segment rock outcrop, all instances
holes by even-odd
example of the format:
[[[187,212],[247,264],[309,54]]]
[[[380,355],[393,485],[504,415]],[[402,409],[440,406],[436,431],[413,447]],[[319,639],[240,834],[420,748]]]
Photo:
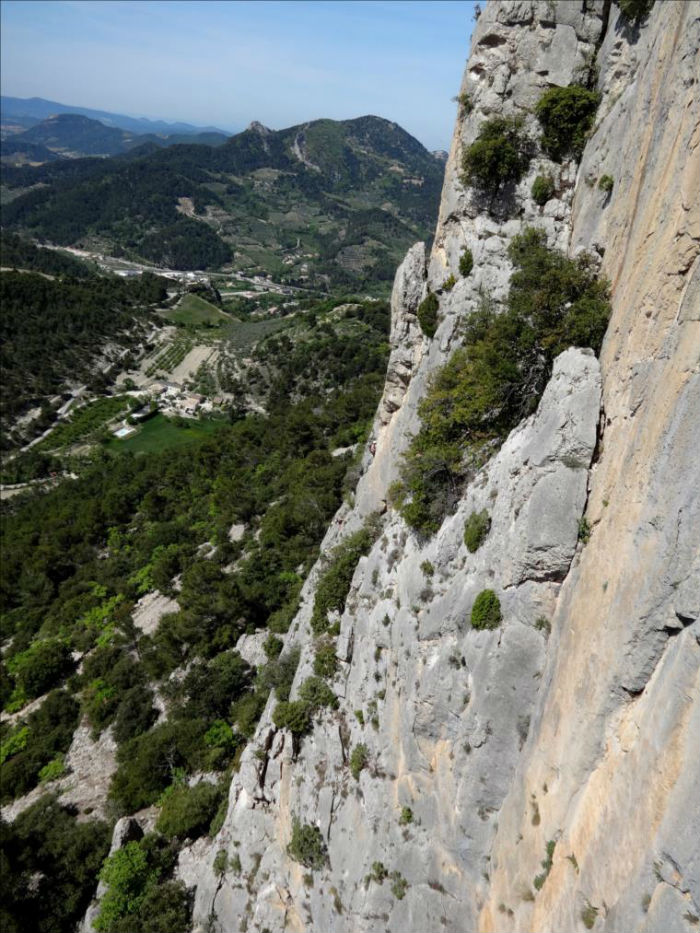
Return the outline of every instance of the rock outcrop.
[[[416,244],[398,271],[392,299],[392,348],[387,379],[353,504],[342,507],[322,545],[323,555],[375,513],[383,513],[380,536],[356,569],[337,640],[339,709],[319,716],[299,747],[272,723],[273,697],[232,781],[227,818],[218,837],[183,851],[178,873],[195,891],[196,930],[434,931],[511,930],[694,930],[700,916],[700,698],[700,548],[700,468],[700,284],[698,63],[700,2],[656,4],[643,26],[630,25],[607,0],[503,0],[488,3],[475,30],[461,92],[471,103],[461,108],[448,161],[435,243],[429,256]],[[386,502],[402,454],[419,424],[417,410],[432,374],[460,342],[460,324],[486,293],[497,303],[508,293],[510,239],[530,224],[543,228],[552,247],[596,252],[611,284],[613,313],[600,362],[589,351],[569,349],[559,357],[536,413],[515,429],[466,490],[456,509],[429,542],[418,540]],[[544,89],[596,75],[602,103],[580,165],[537,157],[506,203],[488,206],[460,182],[461,155],[486,116],[520,115],[534,140],[539,132],[531,109]],[[300,610],[286,638],[303,651],[292,694],[312,669],[311,611],[323,557],[304,585]],[[287,854],[295,819],[318,828],[326,850],[325,866],[312,873]],[[430,342],[421,332],[414,312],[428,288],[437,293],[452,273],[458,282],[440,296],[440,326]],[[486,588],[498,595],[504,621],[494,631],[477,631],[468,624],[474,600]],[[492,523],[483,545],[471,554],[462,540],[466,518],[485,509]],[[553,174],[557,194],[541,209],[529,195],[533,179],[544,171]],[[459,258],[466,247],[475,258],[472,275],[458,277]],[[212,866],[220,849],[239,867],[217,874]],[[364,767],[349,769],[352,751],[364,748]],[[603,173],[615,179],[611,193],[596,185]],[[584,515],[592,533],[585,544],[578,535]]]

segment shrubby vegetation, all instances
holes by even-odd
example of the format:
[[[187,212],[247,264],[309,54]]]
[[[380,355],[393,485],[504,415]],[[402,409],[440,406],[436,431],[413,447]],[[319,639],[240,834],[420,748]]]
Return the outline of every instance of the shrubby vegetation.
[[[334,610],[342,614],[355,570],[360,557],[368,553],[376,537],[376,524],[370,520],[365,526],[342,541],[330,554],[329,565],[321,577],[317,585],[311,622],[312,629],[317,636],[328,629],[328,614]]]
[[[312,719],[312,711],[308,703],[302,700],[286,701],[278,703],[273,712],[273,721],[277,728],[286,728],[296,737],[302,736],[310,731]]]
[[[538,175],[534,181],[531,190],[531,194],[534,201],[540,206],[544,206],[553,196],[555,192],[555,188],[554,181],[551,175]]]
[[[647,17],[654,5],[655,0],[618,0],[618,4],[623,15],[629,20],[638,25],[644,21]]]
[[[161,798],[161,807],[155,829],[167,838],[188,839],[196,839],[207,832],[218,809],[224,794],[224,788],[202,780],[191,788],[184,780],[173,785]]]
[[[290,858],[311,870],[321,870],[326,864],[328,859],[326,847],[319,828],[310,824],[302,824],[298,818],[293,818],[292,835],[287,851]]]
[[[609,194],[613,190],[614,184],[614,180],[612,176],[605,174],[600,177],[598,184],[598,188],[605,192]]]
[[[435,532],[458,499],[465,481],[518,422],[535,410],[550,375],[554,358],[570,346],[592,347],[598,353],[606,328],[610,310],[607,283],[596,278],[592,257],[582,255],[573,260],[547,247],[544,233],[531,228],[513,239],[508,252],[514,267],[506,309],[498,315],[486,302],[465,321],[464,344],[435,376],[418,410],[423,424],[404,457],[400,481],[391,489],[392,500],[410,526],[427,535]]]
[[[299,699],[294,701],[283,701],[278,704],[273,712],[273,721],[278,728],[287,728],[297,740],[310,730],[313,718],[321,709],[326,708],[336,709],[338,704],[337,697],[325,681],[320,676],[310,676],[299,686]]]
[[[65,690],[57,690],[49,694],[41,705],[7,733],[3,725],[2,736],[3,752],[6,757],[2,764],[2,779],[0,787],[0,801],[5,803],[28,792],[38,783],[40,772],[60,754],[68,751],[79,717],[79,704]]]
[[[475,186],[495,196],[507,184],[518,182],[526,172],[531,158],[531,146],[524,132],[521,118],[492,117],[483,124],[475,141],[465,151],[462,158],[463,181],[465,185]]]
[[[474,602],[471,612],[470,622],[473,628],[480,630],[494,629],[500,624],[502,617],[500,602],[494,591],[490,589],[485,589],[479,593]]]
[[[177,849],[156,834],[149,834],[138,842],[129,842],[108,858],[100,871],[100,878],[108,887],[100,902],[100,910],[94,924],[99,933],[185,933],[190,927],[190,896],[182,883],[171,880],[177,857]]]
[[[543,129],[541,141],[543,149],[553,160],[560,162],[567,157],[579,159],[582,153],[600,101],[600,94],[577,85],[571,85],[567,87],[552,87],[543,94],[534,109]]]
[[[465,248],[460,256],[459,265],[459,269],[460,273],[463,277],[467,277],[471,272],[473,268],[473,256],[472,252],[469,248]]]
[[[94,892],[96,874],[109,849],[111,831],[103,821],[76,822],[74,811],[58,804],[54,798],[45,796],[8,823],[0,819],[0,875],[3,887],[3,897],[0,906],[0,927],[4,933],[27,931],[34,933],[73,933],[89,904]]]
[[[417,318],[420,326],[423,332],[427,337],[432,338],[437,330],[439,303],[437,296],[433,293],[429,291],[426,297],[420,303],[417,309]]]
[[[472,512],[467,519],[465,523],[464,534],[464,541],[470,553],[475,553],[479,548],[488,534],[491,526],[491,520],[486,509],[479,512]]]
[[[352,775],[355,780],[359,780],[359,776],[361,772],[367,765],[369,758],[367,746],[363,742],[354,747],[350,756],[349,763],[350,770]]]

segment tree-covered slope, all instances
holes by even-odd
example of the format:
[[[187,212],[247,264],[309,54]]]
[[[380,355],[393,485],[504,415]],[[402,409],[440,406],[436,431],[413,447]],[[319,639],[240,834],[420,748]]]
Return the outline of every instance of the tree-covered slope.
[[[388,280],[402,252],[416,239],[429,237],[439,197],[443,167],[422,145],[394,123],[372,116],[346,121],[321,120],[280,131],[270,131],[256,123],[221,146],[181,145],[99,161],[84,159],[32,167],[7,167],[4,184],[22,193],[4,207],[3,222],[7,228],[24,230],[55,243],[88,245],[175,268],[217,268],[232,260],[237,268],[270,272],[301,283],[323,274],[333,282],[356,284]]]

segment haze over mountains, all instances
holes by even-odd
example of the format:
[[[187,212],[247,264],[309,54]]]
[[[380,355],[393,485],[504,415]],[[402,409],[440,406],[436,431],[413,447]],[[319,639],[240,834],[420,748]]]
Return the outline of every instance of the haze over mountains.
[[[3,125],[12,124],[28,128],[41,121],[58,114],[77,114],[100,122],[106,125],[123,129],[136,134],[171,134],[176,133],[195,134],[203,132],[214,132],[228,135],[226,131],[216,127],[209,126],[201,127],[182,122],[172,122],[133,117],[122,114],[82,107],[39,98],[20,98],[3,95],[0,99]]]

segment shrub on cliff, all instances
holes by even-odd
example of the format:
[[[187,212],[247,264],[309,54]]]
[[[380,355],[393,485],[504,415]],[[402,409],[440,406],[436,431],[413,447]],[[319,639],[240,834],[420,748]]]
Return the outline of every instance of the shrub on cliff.
[[[545,176],[537,176],[532,186],[531,191],[532,198],[539,206],[543,206],[553,197],[555,189],[554,180],[550,174]]]
[[[464,541],[470,553],[475,553],[479,548],[488,534],[491,526],[491,520],[486,510],[479,512],[472,512],[467,519],[465,523],[464,534]]]
[[[462,158],[463,184],[474,186],[494,195],[506,184],[519,181],[527,170],[531,155],[529,142],[523,130],[522,118],[494,117],[483,124],[475,141],[465,151]]]
[[[554,358],[570,346],[589,347],[599,352],[610,311],[606,282],[596,279],[593,260],[584,254],[573,260],[547,247],[544,233],[530,228],[514,238],[508,252],[514,266],[506,309],[499,315],[485,303],[468,317],[464,328],[464,344],[434,376],[419,407],[422,428],[413,439],[400,467],[400,480],[391,487],[391,499],[409,525],[424,534],[433,534],[458,500],[464,483],[512,428],[535,410],[551,372]]]
[[[490,589],[485,589],[478,594],[472,607],[470,620],[473,628],[480,630],[487,630],[494,629],[500,624],[502,617],[500,602],[494,591]]]
[[[338,659],[336,653],[336,649],[335,642],[327,638],[319,640],[316,646],[313,669],[315,674],[320,677],[333,678],[338,668]]]
[[[427,337],[432,338],[436,332],[437,326],[437,315],[439,307],[438,299],[434,293],[428,291],[428,295],[422,300],[417,309],[417,318],[423,332]]]
[[[300,736],[306,734],[311,728],[312,711],[310,705],[301,699],[296,701],[285,701],[278,703],[272,714],[273,721],[277,728],[287,728],[293,735]]]
[[[320,870],[327,863],[327,850],[320,831],[317,827],[310,824],[302,824],[298,818],[293,818],[292,836],[287,848],[287,852],[290,858],[311,870]]]
[[[312,676],[305,679],[299,689],[299,695],[300,699],[308,704],[313,713],[324,707],[337,708],[338,701],[336,696],[328,685],[321,677],[316,676]]]
[[[359,780],[359,776],[361,772],[366,766],[369,759],[368,750],[365,744],[361,743],[355,746],[350,756],[349,763],[350,770],[352,775],[355,780]]]
[[[535,112],[543,128],[541,143],[544,150],[553,160],[560,162],[567,156],[579,159],[583,151],[588,133],[591,128],[600,99],[600,94],[577,85],[573,85],[566,87],[552,87],[544,93],[536,105]]]
[[[644,21],[653,7],[655,0],[618,0],[618,4],[623,15],[629,20],[637,25]]]
[[[207,782],[201,782],[192,787],[183,782],[174,786],[171,792],[165,794],[160,813],[155,828],[168,838],[196,839],[206,833],[221,801],[222,793],[218,786]]]
[[[473,256],[472,252],[469,248],[465,248],[460,256],[459,265],[459,269],[460,273],[463,277],[467,277],[471,272],[473,268]]]
[[[170,880],[177,858],[177,850],[152,833],[138,842],[130,842],[112,854],[105,862],[100,872],[100,878],[108,887],[100,902],[100,911],[94,922],[95,929],[103,933],[185,933],[190,927],[190,906],[188,894],[183,883]]]
[[[333,550],[329,565],[318,582],[311,621],[311,627],[315,634],[321,634],[328,629],[328,612],[337,611],[342,613],[350,587],[353,575],[360,557],[368,553],[377,535],[371,519],[364,527],[347,538]]]

